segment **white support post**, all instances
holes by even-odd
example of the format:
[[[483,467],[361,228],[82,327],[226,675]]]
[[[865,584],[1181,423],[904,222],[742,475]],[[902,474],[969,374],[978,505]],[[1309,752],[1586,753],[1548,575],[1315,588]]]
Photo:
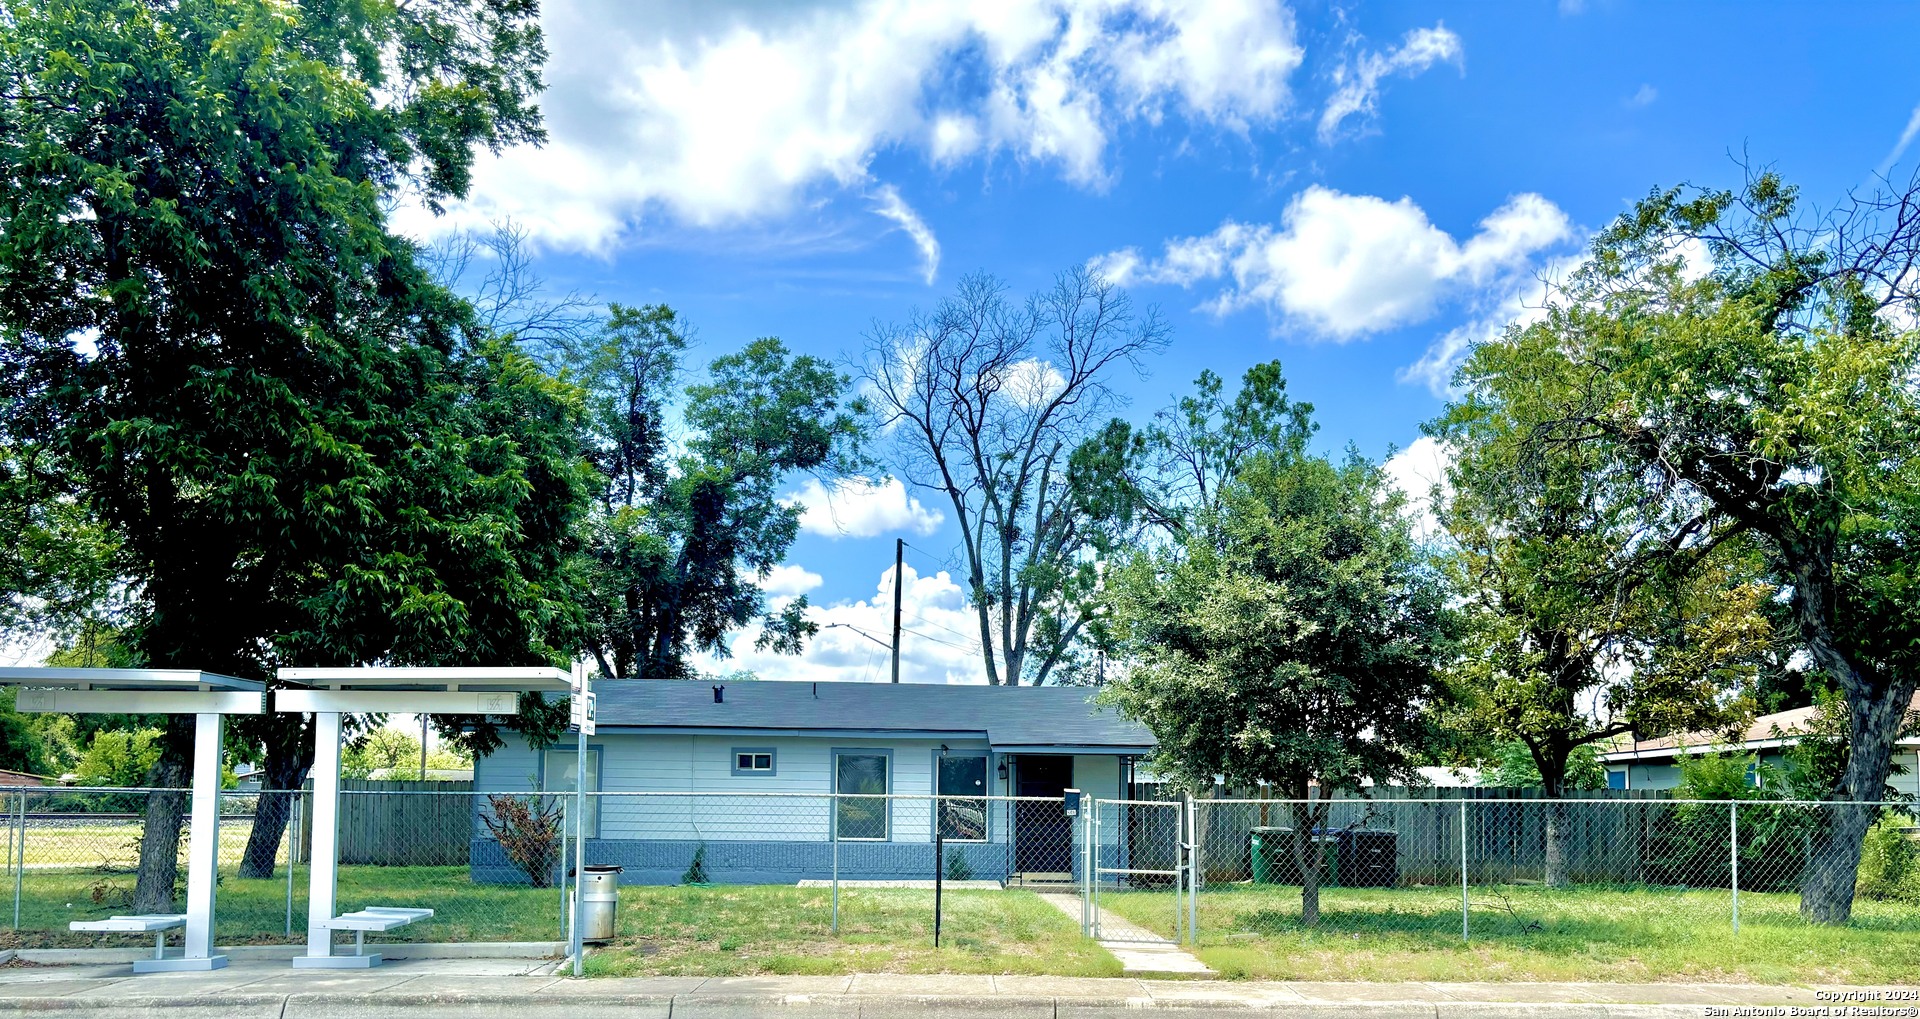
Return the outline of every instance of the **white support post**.
[[[1460,802],[1459,820],[1460,832],[1461,883],[1462,897],[1462,927],[1463,941],[1470,940],[1468,880],[1468,817],[1467,800],[1463,797]]]
[[[584,878],[584,844],[587,837],[584,780],[587,735],[584,726],[577,735],[577,760],[575,776],[575,815],[573,819],[575,854],[573,906],[570,918],[570,950],[574,977],[583,976],[584,958],[582,890]]]
[[[1739,869],[1738,844],[1737,802],[1729,802],[1730,818],[1730,852],[1732,903],[1732,929],[1737,934],[1739,930]]]
[[[333,956],[333,931],[330,925],[336,914],[336,887],[338,856],[338,830],[342,715],[334,711],[315,712],[316,753],[313,768],[312,827],[307,938],[307,952],[293,960],[294,968],[363,968],[378,964],[380,955]]]
[[[223,717],[216,712],[197,713],[193,761],[184,947],[181,958],[156,958],[136,961],[132,967],[136,973],[167,971],[208,971],[226,967],[228,958],[215,953],[215,901],[217,880]]]
[[[1189,945],[1197,945],[1197,893],[1203,879],[1202,841],[1196,802],[1189,792],[1185,799],[1190,839],[1188,846],[1187,931]]]

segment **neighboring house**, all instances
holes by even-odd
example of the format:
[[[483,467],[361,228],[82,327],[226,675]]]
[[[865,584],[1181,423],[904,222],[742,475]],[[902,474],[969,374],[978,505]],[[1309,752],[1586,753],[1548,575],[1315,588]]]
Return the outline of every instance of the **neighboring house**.
[[[710,880],[726,883],[784,883],[832,876],[836,863],[842,879],[930,879],[933,871],[934,816],[928,796],[1035,797],[1031,802],[958,803],[946,813],[944,841],[975,879],[1071,875],[1079,870],[1081,826],[1070,824],[1061,807],[1063,790],[1076,787],[1089,797],[1123,799],[1134,785],[1134,761],[1154,745],[1147,729],[1091,702],[1092,690],[1073,687],[1006,687],[838,682],[611,680],[597,683],[597,734],[588,740],[586,788],[616,795],[595,798],[585,817],[589,863],[623,865],[628,883],[679,882],[701,844]],[[540,754],[510,736],[508,746],[476,762],[475,787],[479,792],[571,791],[577,751],[571,736]],[[517,874],[477,822],[473,863],[475,880],[516,881]],[[832,801],[833,792],[877,797]]]
[[[42,776],[29,773],[0,769],[0,787],[41,787],[56,783],[56,779],[46,776]]]
[[[1796,736],[1812,718],[1815,708],[1805,707],[1757,717],[1745,730],[1739,742],[1729,742],[1723,734],[1693,733],[1653,740],[1621,740],[1598,755],[1607,772],[1609,789],[1667,790],[1677,787],[1681,778],[1677,761],[1682,757],[1715,752],[1755,753],[1761,762],[1782,767],[1785,750],[1797,742]],[[1920,738],[1907,738],[1896,743],[1894,762],[1907,768],[1907,774],[1893,776],[1889,783],[1902,794],[1920,795]],[[1920,712],[1920,695],[1916,695],[1911,708]]]

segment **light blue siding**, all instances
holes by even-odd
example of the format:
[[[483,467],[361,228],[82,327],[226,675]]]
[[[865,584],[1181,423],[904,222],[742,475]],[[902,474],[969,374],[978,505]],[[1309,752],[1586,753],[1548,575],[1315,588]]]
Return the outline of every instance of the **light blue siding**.
[[[883,750],[891,752],[890,794],[905,797],[931,796],[940,740],[617,733],[601,735],[590,742],[602,751],[598,832],[588,843],[589,860],[629,867],[623,880],[648,883],[678,881],[698,847],[706,845],[708,872],[719,882],[782,882],[831,873],[833,758],[835,750]],[[842,841],[839,856],[842,877],[851,879],[926,878],[932,865],[933,817],[930,800],[906,798],[889,803],[889,837],[884,842]],[[475,788],[489,793],[538,790],[541,757],[515,737],[507,746],[476,763]],[[990,805],[987,842],[950,844],[948,852],[964,856],[976,878],[1002,879],[1011,866],[1012,811],[1003,798]],[[1075,755],[1072,782],[1090,797],[1112,799],[1122,795],[1120,761],[1110,755]],[[477,880],[516,880],[495,847],[477,830],[474,867]],[[1011,793],[998,771],[1003,759],[982,741],[944,740],[951,751],[987,752],[987,796],[1004,797]],[[733,755],[739,748],[771,749],[778,760],[773,774],[735,773]],[[1114,859],[1125,833],[1118,826],[1099,832],[1103,860]],[[1085,825],[1073,824],[1075,871],[1084,859]]]

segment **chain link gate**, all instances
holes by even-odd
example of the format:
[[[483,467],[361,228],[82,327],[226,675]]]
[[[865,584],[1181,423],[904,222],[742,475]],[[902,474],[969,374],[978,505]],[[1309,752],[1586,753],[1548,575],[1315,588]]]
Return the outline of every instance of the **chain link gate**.
[[[1183,801],[1094,799],[1084,821],[1078,865],[1082,878],[1085,929],[1089,936],[1112,941],[1159,938],[1153,931],[1101,922],[1101,900],[1115,896],[1167,897],[1166,909],[1176,943],[1191,939],[1191,812]]]

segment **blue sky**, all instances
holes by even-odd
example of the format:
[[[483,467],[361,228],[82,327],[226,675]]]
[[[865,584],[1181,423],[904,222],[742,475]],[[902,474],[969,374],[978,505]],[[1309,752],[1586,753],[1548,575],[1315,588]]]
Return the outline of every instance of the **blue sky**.
[[[898,320],[948,294],[961,275],[984,269],[1029,292],[1067,266],[1094,259],[1173,325],[1175,346],[1122,386],[1136,418],[1167,404],[1204,367],[1233,378],[1257,360],[1282,359],[1295,396],[1316,404],[1324,447],[1358,446],[1416,476],[1436,470],[1418,426],[1442,406],[1445,373],[1462,345],[1528,313],[1541,277],[1577,257],[1584,238],[1657,185],[1738,183],[1740,152],[1779,169],[1814,199],[1828,202],[1887,168],[1904,180],[1920,105],[1920,5],[1555,2],[1340,5],[1181,0],[1049,0],[1040,3],[639,4],[548,1],[550,145],[482,160],[473,199],[438,220],[403,212],[404,227],[428,239],[507,216],[531,231],[547,281],[609,301],[670,303],[695,323],[709,356],[769,334],[804,352],[851,359],[872,322]],[[910,557],[909,678],[960,680],[967,672],[964,605],[936,570],[953,545],[944,505],[882,484],[843,494],[834,514],[816,510],[773,590],[809,594],[822,619],[885,634],[893,537],[926,550]],[[743,652],[734,662],[778,677],[884,678],[884,651],[845,626],[827,631],[798,663]]]

